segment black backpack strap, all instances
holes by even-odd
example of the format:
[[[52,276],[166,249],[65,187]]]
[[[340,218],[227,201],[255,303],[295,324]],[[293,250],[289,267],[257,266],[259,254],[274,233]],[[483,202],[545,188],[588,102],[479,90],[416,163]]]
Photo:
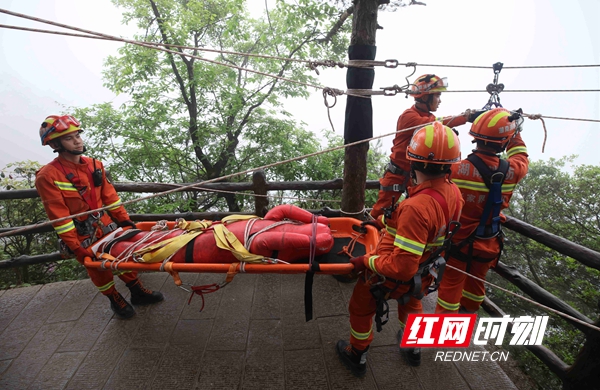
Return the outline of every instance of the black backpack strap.
[[[493,236],[497,235],[500,229],[500,210],[502,203],[502,184],[503,184],[510,165],[508,161],[503,159],[499,159],[498,169],[494,171],[488,167],[480,157],[473,153],[468,156],[467,160],[477,169],[489,191],[480,222],[475,232],[476,237],[480,237]],[[491,231],[486,232],[486,225],[490,215],[492,216]]]

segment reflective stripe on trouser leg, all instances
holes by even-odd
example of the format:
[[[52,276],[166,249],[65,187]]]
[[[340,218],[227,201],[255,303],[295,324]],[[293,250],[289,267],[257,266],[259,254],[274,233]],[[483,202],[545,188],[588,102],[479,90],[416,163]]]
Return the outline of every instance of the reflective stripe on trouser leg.
[[[460,272],[451,267],[455,267],[462,270],[466,270],[467,264],[454,258],[450,257],[447,262],[447,266],[444,273],[442,281],[438,289],[438,296],[435,311],[437,313],[443,313],[456,312],[459,308],[464,283],[467,277],[464,273]]]
[[[125,271],[117,275],[121,280],[127,284],[128,283],[130,283],[138,279],[138,273],[135,271]]]
[[[485,288],[483,282],[467,276],[461,293],[462,297],[460,303],[468,311],[473,312],[477,312],[485,296]],[[482,263],[474,261],[471,264],[470,274],[478,278],[485,280],[488,271],[494,262]]]
[[[105,295],[109,295],[110,291],[114,286],[114,281],[111,280],[110,282],[106,284],[101,286],[97,286],[98,290],[103,294]]]
[[[373,338],[372,325],[373,317],[376,310],[376,303],[370,291],[370,287],[365,283],[363,278],[359,278],[355,285],[354,290],[349,303],[350,325],[351,326],[350,343],[355,349],[362,350],[366,349],[370,344]]]
[[[114,287],[113,276],[111,270],[104,270],[93,268],[85,268],[93,284],[99,289],[102,294],[107,295],[111,294]]]

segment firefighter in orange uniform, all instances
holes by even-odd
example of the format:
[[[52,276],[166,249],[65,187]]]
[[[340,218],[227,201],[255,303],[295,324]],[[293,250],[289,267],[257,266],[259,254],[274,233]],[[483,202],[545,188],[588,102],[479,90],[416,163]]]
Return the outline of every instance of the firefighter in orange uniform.
[[[63,249],[71,251],[82,265],[86,256],[95,258],[89,246],[105,235],[121,227],[135,227],[113,186],[106,178],[102,162],[81,155],[86,151],[81,135],[80,123],[70,115],[59,116],[53,115],[46,118],[42,124],[39,132],[42,145],[50,145],[59,156],[36,172],[35,185],[40,196],[49,219],[53,220],[107,206],[109,213],[100,212],[53,223],[54,228],[59,237]],[[119,318],[129,318],[135,314],[135,310],[116,289],[111,271],[92,268],[87,268],[88,274],[101,293],[108,297],[113,311]],[[163,294],[146,289],[138,278],[136,272],[125,271],[118,274],[131,291],[131,302],[135,305],[143,305],[155,303],[163,300]]]
[[[471,155],[452,168],[452,178],[460,189],[465,202],[460,220],[461,228],[452,239],[452,246],[447,264],[467,272],[472,275],[485,280],[487,271],[498,262],[503,246],[503,236],[500,225],[507,219],[500,211],[508,206],[515,187],[527,174],[529,161],[526,147],[520,135],[520,123],[522,119],[519,112],[511,112],[502,108],[497,108],[480,115],[474,122],[470,132],[477,146]],[[447,266],[438,293],[436,312],[454,313],[458,311],[468,313],[476,313],[485,296],[484,283],[451,268]],[[503,159],[498,155],[506,149],[508,159]]]
[[[460,161],[460,142],[455,132],[439,121],[415,131],[406,152],[410,164],[411,176],[414,185],[408,189],[408,198],[395,207],[390,207],[377,221],[386,232],[376,250],[376,255],[351,258],[356,273],[365,271],[356,283],[349,305],[351,331],[349,343],[343,339],[337,342],[336,349],[341,361],[358,377],[366,375],[366,354],[373,337],[372,325],[374,314],[378,331],[385,322],[381,322],[389,298],[398,300],[398,316],[402,326],[406,321],[409,313],[422,313],[421,299],[434,280],[428,269],[437,256],[431,256],[445,241],[450,220],[458,220],[463,201],[458,189],[449,179],[450,167]],[[405,351],[411,365],[420,365],[420,350],[414,348]]]
[[[447,89],[447,79],[431,74],[427,74],[417,78],[411,89],[411,94],[415,100],[415,105],[403,112],[397,120],[397,130],[402,130],[440,120],[445,125],[454,127],[465,124],[468,120],[473,121],[482,111],[473,112],[467,111],[463,115],[446,117],[436,117],[431,113],[437,111],[441,101],[441,93]],[[375,203],[371,212],[371,217],[376,218],[383,214],[383,209],[390,206],[393,198],[397,202],[410,184],[409,177],[410,163],[406,156],[407,147],[414,131],[397,132],[391,150],[390,161],[387,166],[384,175],[380,180],[380,189],[377,202]]]

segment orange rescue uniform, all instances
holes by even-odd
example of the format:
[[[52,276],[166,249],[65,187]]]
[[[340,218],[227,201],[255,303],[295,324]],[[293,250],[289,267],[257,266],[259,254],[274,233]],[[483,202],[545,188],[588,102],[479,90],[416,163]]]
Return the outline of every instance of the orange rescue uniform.
[[[350,344],[359,350],[363,350],[370,345],[373,337],[372,330],[373,317],[376,310],[376,302],[370,291],[372,284],[378,281],[377,274],[389,278],[382,286],[389,291],[395,289],[390,295],[388,299],[398,299],[410,290],[410,284],[397,285],[390,278],[397,281],[410,282],[417,272],[419,265],[428,259],[433,250],[442,245],[446,235],[447,223],[442,206],[432,196],[425,194],[418,196],[420,191],[430,188],[440,193],[447,203],[449,215],[453,216],[463,203],[454,184],[446,178],[439,178],[408,188],[409,197],[398,205],[389,221],[382,217],[386,232],[376,250],[376,255],[364,259],[368,269],[356,284],[349,305],[351,332]],[[422,313],[421,301],[412,295],[405,305],[398,304],[398,315],[400,322],[404,324],[409,313]],[[429,275],[422,280],[422,291],[425,291],[434,279]]]
[[[124,207],[120,205],[121,201],[113,185],[107,180],[102,162],[82,156],[80,164],[74,164],[59,156],[52,163],[44,166],[36,173],[35,185],[40,196],[49,219],[53,220],[88,211],[90,207],[83,197],[67,178],[67,174],[72,173],[88,191],[92,188],[91,199],[96,199],[96,204],[93,209],[109,206],[110,215],[103,213],[98,220],[93,221],[97,239],[104,235],[102,228],[114,223],[112,217],[118,222],[129,220],[129,216]],[[73,218],[53,223],[54,230],[71,251],[76,251],[89,236],[78,234]],[[93,282],[103,294],[109,295],[114,285],[112,272],[108,270],[92,269],[87,269],[88,274]],[[119,277],[126,283],[136,280],[137,272],[118,272]],[[102,186],[95,187],[92,182],[92,173],[99,168],[102,172]],[[80,217],[76,217],[78,221],[84,221],[92,216],[87,215]]]
[[[478,171],[468,160],[465,159],[452,167],[452,178],[461,191],[465,203],[460,220],[461,228],[452,239],[452,248],[447,264],[467,272],[472,275],[485,280],[488,270],[497,263],[502,249],[503,233],[492,238],[486,239],[470,237],[478,226],[488,197],[489,191]],[[485,296],[484,283],[451,268],[447,266],[441,284],[438,290],[438,299],[435,312],[455,312],[462,306],[469,312],[477,311]],[[509,168],[502,186],[502,201],[501,209],[507,208],[515,187],[527,174],[529,161],[526,146],[518,133],[508,144],[507,149]],[[474,151],[488,166],[494,170],[498,169],[499,156]],[[459,253],[455,253],[459,244],[468,239],[472,239],[472,256],[470,261],[464,261],[468,259],[469,243],[461,247]],[[500,212],[501,223],[506,222],[506,216]]]
[[[447,126],[458,126],[466,123],[466,119],[462,115],[455,117],[435,117],[432,113],[420,110],[415,106],[413,106],[403,112],[398,119],[397,126],[397,130],[409,129],[414,127],[413,131],[407,131],[396,133],[391,150],[390,161],[393,165],[388,167],[380,181],[380,189],[377,202],[374,204],[371,214],[375,219],[383,214],[383,208],[391,207],[391,200],[394,196],[396,203],[401,195],[410,184],[409,178],[410,166],[410,162],[406,157],[406,152],[414,131],[418,130],[419,126],[438,120]]]

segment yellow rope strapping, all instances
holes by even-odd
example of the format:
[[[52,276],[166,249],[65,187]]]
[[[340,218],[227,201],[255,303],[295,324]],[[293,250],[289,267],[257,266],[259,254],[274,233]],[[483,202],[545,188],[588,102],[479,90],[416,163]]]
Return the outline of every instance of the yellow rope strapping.
[[[231,223],[239,221],[243,221],[253,219],[257,219],[261,220],[263,219],[259,217],[254,215],[230,215],[220,219],[223,224]]]
[[[264,261],[264,256],[252,254],[243,246],[236,236],[223,225],[219,224],[214,226],[214,235],[217,247],[231,252],[240,262],[261,263]]]

